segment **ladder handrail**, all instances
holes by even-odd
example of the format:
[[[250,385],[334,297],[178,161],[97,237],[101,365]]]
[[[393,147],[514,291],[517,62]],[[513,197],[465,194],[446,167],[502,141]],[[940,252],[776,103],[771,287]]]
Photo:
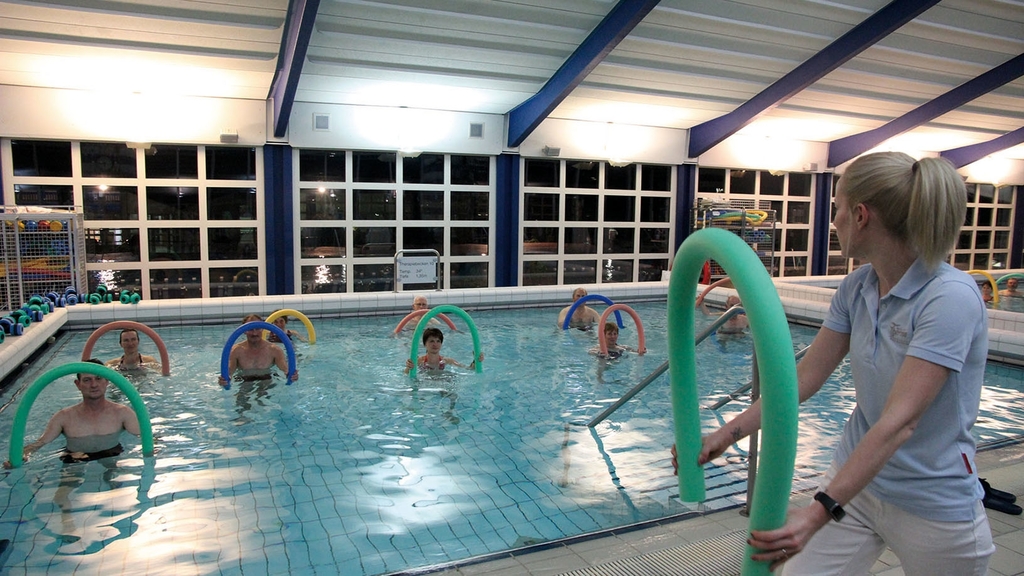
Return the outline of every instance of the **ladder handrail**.
[[[668,370],[669,364],[667,360],[608,408],[588,423],[587,427],[594,427],[651,383],[659,376]],[[695,346],[699,344],[735,315],[746,313],[742,307],[738,305],[730,308],[695,337]]]
[[[753,381],[738,388],[709,406],[705,407],[705,409],[712,410],[716,410],[728,403],[739,398],[744,393],[750,390],[752,387]],[[795,353],[795,358],[798,362],[810,347],[809,345]]]

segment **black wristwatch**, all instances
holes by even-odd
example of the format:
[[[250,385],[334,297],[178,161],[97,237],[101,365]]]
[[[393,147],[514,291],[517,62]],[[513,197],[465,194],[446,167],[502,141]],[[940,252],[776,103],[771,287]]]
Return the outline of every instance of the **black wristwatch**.
[[[834,521],[839,522],[845,517],[846,513],[840,504],[824,492],[820,491],[815,494],[814,499],[815,500],[822,504],[825,509]]]

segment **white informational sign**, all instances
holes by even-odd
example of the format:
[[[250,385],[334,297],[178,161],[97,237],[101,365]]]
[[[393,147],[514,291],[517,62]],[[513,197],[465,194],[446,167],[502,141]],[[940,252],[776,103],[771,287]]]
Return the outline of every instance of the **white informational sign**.
[[[437,271],[438,257],[427,256],[425,257],[400,257],[397,259],[398,265],[398,281],[403,284],[410,283],[416,284],[425,283],[437,283]]]

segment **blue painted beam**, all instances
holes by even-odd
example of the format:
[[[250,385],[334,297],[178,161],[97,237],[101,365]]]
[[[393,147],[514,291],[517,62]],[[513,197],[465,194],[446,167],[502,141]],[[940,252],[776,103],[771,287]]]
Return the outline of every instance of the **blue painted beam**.
[[[520,158],[518,154],[503,153],[497,157],[496,191],[495,198],[495,287],[518,286],[519,270],[519,189]]]
[[[827,166],[833,168],[877,146],[886,140],[932,120],[1024,75],[1024,54],[1021,54],[921,106],[875,129],[838,139],[830,143]]]
[[[811,276],[823,276],[828,274],[828,264],[832,199],[832,189],[834,178],[833,173],[820,173],[815,175],[815,208],[813,217],[812,230]]]
[[[894,0],[767,88],[731,112],[690,128],[688,154],[689,158],[696,158],[738,131],[758,117],[795,95],[939,2],[939,0]]]
[[[268,97],[273,103],[273,130],[275,138],[282,138],[286,135],[288,122],[299,80],[313,30],[320,0],[290,0],[283,34],[281,50],[279,54],[277,68]]]
[[[537,93],[510,111],[508,121],[508,147],[518,147],[529,135],[618,44],[658,4],[660,0],[620,0],[616,5]]]
[[[1024,143],[1024,127],[1023,127],[988,141],[944,151],[939,155],[950,161],[957,169],[980,160],[993,153]]]

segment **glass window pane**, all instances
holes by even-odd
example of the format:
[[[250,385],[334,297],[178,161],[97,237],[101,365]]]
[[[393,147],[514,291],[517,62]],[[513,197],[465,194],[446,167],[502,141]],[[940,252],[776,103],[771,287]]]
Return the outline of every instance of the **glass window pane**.
[[[992,226],[992,221],[994,209],[990,208],[980,208],[980,206],[977,210],[977,217],[976,226],[981,227],[988,227]]]
[[[403,195],[403,216],[405,220],[443,220],[445,211],[444,206],[444,191],[426,191],[406,190]]]
[[[997,192],[997,202],[1000,204],[1013,204],[1014,186],[1000,186]]]
[[[565,228],[565,237],[564,254],[597,254],[597,228]]]
[[[177,268],[173,269],[153,269],[149,270],[150,282],[150,299],[165,299],[198,298],[202,297],[201,270],[197,268]],[[252,295],[258,292],[257,288]]]
[[[147,219],[152,220],[199,220],[199,192],[197,187],[146,187],[147,207]]]
[[[85,219],[90,220],[138,220],[138,192],[135,186],[83,186],[83,208]]]
[[[792,224],[810,224],[810,202],[799,202],[791,200],[788,203],[788,208],[786,218],[786,222]]]
[[[700,167],[698,170],[697,192],[704,193],[724,193],[725,189],[725,169],[707,168]]]
[[[164,144],[154,144],[144,154],[146,174],[146,178],[189,179],[198,178],[198,146],[183,146]]]
[[[524,227],[524,233],[523,254],[558,254],[558,228],[552,227]]]
[[[72,185],[34,185],[14,184],[15,204],[23,206],[75,206],[73,190]]]
[[[436,250],[441,256],[445,255],[444,246],[444,228],[439,226],[437,227],[403,227],[403,249],[429,249]]]
[[[591,284],[596,283],[597,279],[597,261],[593,260],[568,260],[564,262],[563,271],[563,284],[568,285]]]
[[[89,177],[132,178],[137,177],[136,150],[129,148],[123,143],[98,143],[82,142],[80,145],[82,161],[82,176]]]
[[[488,287],[488,282],[489,264],[486,262],[462,262],[462,263],[451,263],[451,272],[450,287],[454,289],[467,288],[484,288]]]
[[[397,193],[393,190],[354,190],[353,195],[353,207],[354,219],[361,220],[395,220],[396,214],[395,198]]]
[[[71,177],[72,173],[71,142],[34,141],[28,140],[11,140],[13,172],[15,176]]]
[[[606,163],[605,168],[605,189],[614,190],[636,190],[637,165],[633,164],[621,167],[616,167]]]
[[[257,218],[256,193],[256,188],[231,188],[209,187],[207,191],[207,212],[209,220],[253,220]]]
[[[959,235],[957,244],[955,249],[962,250],[968,250],[972,248],[972,244],[973,236],[972,232],[962,230]]]
[[[489,192],[467,192],[453,191],[451,194],[451,210],[450,219],[457,221],[487,221],[489,218]]]
[[[773,175],[767,171],[760,171],[761,184],[760,191],[761,195],[767,195],[780,196],[783,194],[785,175]]]
[[[639,262],[639,273],[638,282],[659,282],[662,278],[662,272],[668,269],[669,259],[641,259]]]
[[[87,262],[140,262],[139,228],[86,228],[85,235]]]
[[[973,270],[987,270],[989,267],[989,261],[990,255],[986,253],[976,253],[973,257]]]
[[[978,184],[978,204],[990,204],[994,202],[995,194],[995,187],[991,184]]]
[[[344,293],[347,289],[347,278],[345,265],[339,264],[322,264],[314,266],[301,266],[301,294],[329,293]]]
[[[558,261],[528,261],[523,263],[523,286],[556,285],[557,281]],[[593,279],[581,283],[594,283]]]
[[[396,182],[396,153],[392,152],[353,152],[353,179],[357,182],[371,182],[392,183]]]
[[[640,222],[670,222],[671,216],[671,198],[657,197],[641,197],[640,202],[641,203],[640,218]]]
[[[345,220],[345,190],[332,188],[302,188],[299,193],[299,211],[301,220]]]
[[[809,230],[788,229],[786,232],[786,251],[807,251],[808,249]]]
[[[210,268],[211,296],[216,297],[245,296],[254,296],[259,294],[259,273],[255,268],[245,267],[228,267],[224,268]]]
[[[635,221],[635,210],[636,198],[633,196],[613,196],[609,195],[604,198],[605,203],[604,208],[604,218],[606,222],[631,222]]]
[[[1006,208],[1000,208],[996,210],[996,219],[995,226],[1006,227],[1011,226],[1011,219],[1012,209]]]
[[[356,257],[377,257],[386,256],[393,257],[395,253],[396,233],[396,227],[354,227],[353,232],[353,252]]]
[[[258,236],[255,228],[210,228],[208,232],[209,246],[209,260],[246,260],[258,258]]]
[[[206,178],[213,180],[256,180],[256,160],[255,147],[225,147],[207,146],[205,150],[206,162]]]
[[[971,259],[969,254],[954,254],[954,267],[964,271],[971,269],[970,266]]]
[[[603,260],[602,283],[608,283],[633,282],[633,276],[634,260]]]
[[[993,239],[993,249],[1005,249],[1009,248],[1010,233],[1007,231],[995,231]]]
[[[665,228],[641,228],[640,233],[640,253],[650,253],[667,254],[669,251],[669,229]]]
[[[333,150],[300,150],[299,155],[299,180],[309,182],[321,182],[325,181],[336,182],[345,182],[345,152]]]
[[[756,171],[752,170],[730,170],[730,194],[742,194],[753,195],[755,189]]]
[[[991,231],[982,231],[980,230],[976,232],[975,245],[975,249],[989,249],[991,244]]]
[[[784,275],[788,277],[795,276],[807,276],[807,257],[803,256],[787,256],[785,259],[785,266]]]
[[[812,174],[800,173],[789,173],[789,196],[807,197],[811,196],[813,176]]]
[[[200,260],[200,237],[198,228],[150,228],[148,232],[149,248],[149,260],[154,261],[169,261]]]
[[[346,229],[342,227],[301,227],[300,232],[300,254],[302,258],[340,258],[346,256]]]
[[[968,206],[965,213],[965,219],[964,226],[972,226],[974,222],[974,218],[975,208]]]
[[[827,275],[843,275],[847,274],[849,265],[847,259],[840,256],[828,256]]]
[[[559,187],[559,170],[560,162],[556,160],[525,159],[525,186],[530,187]]]
[[[839,242],[838,236],[835,230],[831,228],[829,236],[829,250],[837,252],[841,250],[841,246]]]
[[[600,163],[593,161],[568,161],[566,164],[566,188],[576,188],[595,189],[599,188],[599,183]]]
[[[450,229],[450,237],[451,255],[456,256],[464,255],[471,256],[485,256],[490,252],[489,247],[489,229],[485,227],[459,227]]]
[[[444,184],[444,155],[440,154],[427,154],[423,153],[414,158],[408,157],[403,157],[403,180],[406,183],[425,184]]]
[[[556,194],[526,193],[524,196],[524,221],[555,221],[559,220],[559,196]]]
[[[107,288],[109,293],[115,293],[124,290],[126,291],[141,292],[142,278],[141,270],[136,269],[132,270],[91,270],[87,272],[87,282],[89,294],[94,293],[99,284],[104,284]]]
[[[452,155],[452,183],[456,186],[487,186],[490,182],[490,157],[486,156],[468,156]]]
[[[392,262],[388,264],[363,264],[354,266],[354,272],[353,287],[355,292],[386,292],[394,290],[394,266]]]
[[[634,228],[604,228],[603,254],[609,254],[634,253]]]
[[[648,191],[671,191],[671,185],[672,167],[661,165],[641,165],[641,190]]]
[[[599,197],[595,195],[565,194],[566,206],[565,221],[589,221],[594,222],[598,221],[599,205]]]
[[[453,155],[450,157],[451,185],[490,185],[490,157],[486,156],[475,156]]]

